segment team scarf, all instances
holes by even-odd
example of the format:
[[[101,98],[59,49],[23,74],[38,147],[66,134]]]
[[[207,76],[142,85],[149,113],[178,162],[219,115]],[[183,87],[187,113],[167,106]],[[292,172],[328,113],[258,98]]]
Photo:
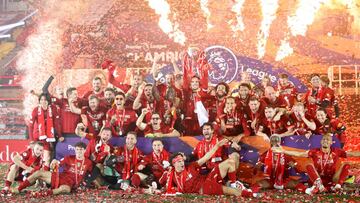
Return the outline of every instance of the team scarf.
[[[126,180],[130,178],[132,172],[131,171],[131,166],[134,166],[134,170],[135,168],[135,167],[138,162],[138,158],[139,152],[137,148],[135,146],[134,149],[130,152],[127,148],[125,144],[124,149],[125,161],[125,165],[123,171],[123,180]],[[130,155],[129,153],[131,153],[132,157],[132,160],[130,160]]]
[[[174,193],[179,192],[183,193],[184,191],[184,187],[183,187],[186,181],[186,179],[188,175],[186,168],[182,172],[178,173],[176,172],[174,167],[170,167],[170,169],[168,172],[167,180],[166,185],[167,185],[166,194],[176,194]],[[176,161],[176,159],[180,158],[181,155],[180,155],[173,159],[173,161],[172,166]],[[175,191],[173,184],[175,180],[175,182],[177,187],[177,191]]]
[[[39,140],[45,140],[48,142],[55,142],[54,130],[53,123],[54,118],[53,117],[52,106],[50,105],[47,106],[49,107],[45,110],[41,108],[43,107],[39,106],[38,107],[38,122],[39,136]],[[45,112],[46,110],[46,119],[45,117]]]
[[[160,154],[159,156],[154,153],[156,152],[152,152],[152,162],[162,167],[163,167],[162,161],[163,162],[164,160],[168,161],[169,159],[169,153],[165,150],[163,149]]]
[[[270,179],[273,175],[274,174],[275,176],[275,183],[278,185],[283,185],[283,178],[285,170],[285,155],[282,153],[280,153],[274,154],[271,149],[269,149],[265,157],[264,166],[265,164],[264,173],[268,175],[269,175]],[[274,156],[277,156],[277,159],[274,164]]]

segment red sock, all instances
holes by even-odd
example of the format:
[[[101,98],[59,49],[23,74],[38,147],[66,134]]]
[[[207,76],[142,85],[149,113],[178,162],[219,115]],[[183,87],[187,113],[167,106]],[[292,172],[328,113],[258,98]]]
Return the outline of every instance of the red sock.
[[[141,180],[139,175],[135,174],[131,177],[131,184],[135,187],[139,187],[141,183]]]
[[[314,183],[316,179],[320,178],[317,173],[315,167],[312,165],[307,165],[306,167],[308,175],[312,183]]]
[[[228,172],[228,177],[230,182],[232,183],[236,182],[236,171],[232,172]]]
[[[295,189],[301,192],[305,192],[305,191],[307,188],[304,184],[300,183],[298,183],[295,187]]]
[[[30,186],[31,184],[28,180],[27,178],[26,180],[19,185],[18,190],[21,191],[26,188]]]
[[[249,190],[245,189],[241,191],[241,196],[244,197],[249,197],[247,198],[252,197],[253,197],[253,192]]]
[[[337,183],[341,185],[342,185],[349,174],[349,170],[350,166],[349,164],[345,164],[342,168],[342,169],[340,173],[339,179]]]
[[[253,184],[250,188],[251,188],[251,189],[254,193],[258,193],[260,191],[261,187],[258,183]]]
[[[5,182],[5,187],[6,187],[10,188],[12,184],[12,182],[7,180]]]

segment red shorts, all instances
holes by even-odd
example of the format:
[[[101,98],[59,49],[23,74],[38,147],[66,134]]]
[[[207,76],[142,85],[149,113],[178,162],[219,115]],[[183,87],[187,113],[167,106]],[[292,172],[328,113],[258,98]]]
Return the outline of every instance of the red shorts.
[[[52,173],[51,180],[51,188],[54,189],[55,189],[62,185],[66,185],[70,187],[71,189],[75,187],[76,184],[72,177],[65,175],[54,173]],[[57,178],[58,180],[58,185],[57,182]]]
[[[223,183],[223,178],[221,176],[220,170],[218,165],[214,167],[207,176],[207,178],[211,178],[217,182],[221,184]]]
[[[221,180],[222,182],[222,180],[219,168],[217,165],[209,174],[202,185],[202,194],[211,195],[224,195],[222,186],[224,186],[218,182]]]

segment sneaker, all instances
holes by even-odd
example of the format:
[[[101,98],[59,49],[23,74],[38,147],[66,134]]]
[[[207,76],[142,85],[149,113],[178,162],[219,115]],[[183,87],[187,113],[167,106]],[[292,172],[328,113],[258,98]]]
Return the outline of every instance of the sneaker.
[[[333,186],[332,185],[331,189],[333,192],[337,192],[342,190],[342,188],[340,184],[337,184]]]
[[[351,176],[345,180],[345,183],[348,183],[353,184],[355,181],[355,176],[353,175]]]
[[[233,188],[243,190],[247,188],[243,185],[244,184],[239,181],[236,181],[232,183],[231,182],[230,187]]]
[[[276,189],[279,190],[283,190],[284,189],[284,185],[277,185],[276,183],[272,186]]]
[[[326,190],[326,189],[320,181],[320,184],[315,184],[311,187],[306,189],[305,192],[306,194],[311,195],[317,194],[318,192],[322,193],[320,192],[325,192]]]

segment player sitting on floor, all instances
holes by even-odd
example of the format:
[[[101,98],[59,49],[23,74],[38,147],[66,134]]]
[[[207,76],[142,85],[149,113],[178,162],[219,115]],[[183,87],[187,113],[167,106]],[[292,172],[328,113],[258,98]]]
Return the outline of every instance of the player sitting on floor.
[[[92,168],[92,162],[84,156],[86,148],[86,144],[82,142],[78,142],[75,146],[75,155],[65,156],[61,161],[53,160],[50,168],[52,168],[54,172],[40,170],[35,172],[30,176],[22,183],[17,187],[12,189],[12,193],[18,193],[35,183],[36,180],[42,180],[48,184],[51,185],[51,189],[41,192],[35,194],[36,197],[53,195],[64,193],[69,193],[78,187],[87,173],[91,172]],[[64,168],[63,172],[59,174],[57,168],[60,166]]]
[[[280,147],[273,147],[272,149],[274,152],[288,154],[286,155],[301,157],[308,157],[313,160],[313,164],[307,165],[306,169],[313,186],[305,190],[307,194],[311,195],[315,194],[319,192],[324,192],[330,189],[334,191],[341,190],[341,186],[344,182],[349,173],[350,164],[342,164],[339,170],[336,169],[337,162],[339,161],[339,158],[345,158],[348,156],[356,157],[360,156],[360,152],[355,152],[345,151],[341,149],[331,147],[332,143],[332,139],[331,134],[325,134],[321,141],[321,149],[313,149],[302,152],[285,150]]]

